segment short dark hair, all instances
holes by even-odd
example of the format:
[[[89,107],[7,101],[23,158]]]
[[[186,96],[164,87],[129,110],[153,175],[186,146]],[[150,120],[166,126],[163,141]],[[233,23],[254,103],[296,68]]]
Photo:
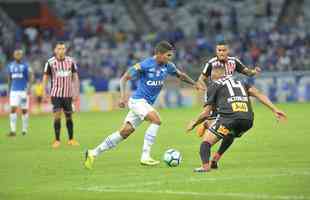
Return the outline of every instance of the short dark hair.
[[[54,43],[54,47],[55,49],[57,45],[66,45],[65,41],[57,41]]]
[[[217,42],[216,45],[228,45],[228,42],[225,40],[221,40]]]
[[[166,41],[162,41],[158,43],[155,47],[155,54],[162,53],[166,53],[166,52],[174,50],[174,49],[173,45]]]
[[[14,51],[23,51],[23,49],[21,48],[15,48]]]

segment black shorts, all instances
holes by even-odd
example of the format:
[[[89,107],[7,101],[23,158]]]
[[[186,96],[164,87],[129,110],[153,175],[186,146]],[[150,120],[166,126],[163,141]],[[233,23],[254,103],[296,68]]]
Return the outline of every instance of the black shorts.
[[[235,137],[240,137],[253,126],[253,120],[251,119],[232,119],[219,117],[216,120],[211,126],[209,129],[211,132],[220,138],[223,138],[229,134],[234,136]]]
[[[65,113],[72,113],[72,98],[70,97],[51,97],[51,102],[53,106],[53,112],[57,112],[62,110],[62,108]]]

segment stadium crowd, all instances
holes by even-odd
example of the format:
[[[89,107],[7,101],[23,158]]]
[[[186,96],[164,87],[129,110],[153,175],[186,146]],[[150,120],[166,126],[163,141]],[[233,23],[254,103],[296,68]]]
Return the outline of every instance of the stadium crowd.
[[[37,78],[41,77],[44,62],[52,53],[53,43],[57,40],[67,41],[69,45],[69,54],[74,57],[79,65],[79,74],[82,79],[91,78],[108,81],[116,77],[120,77],[126,68],[138,60],[151,55],[154,43],[160,40],[168,40],[176,46],[176,54],[175,63],[180,67],[194,74],[202,69],[202,63],[204,59],[213,56],[214,47],[217,41],[224,38],[230,42],[231,54],[238,56],[247,65],[258,65],[265,71],[285,71],[310,70],[310,47],[310,34],[305,28],[303,16],[299,16],[299,23],[292,25],[277,26],[273,23],[276,13],[268,0],[264,11],[259,14],[256,11],[253,15],[254,24],[250,25],[246,23],[240,13],[240,9],[235,6],[226,5],[224,11],[222,6],[213,6],[206,8],[197,3],[188,4],[187,1],[168,0],[158,1],[150,1],[144,6],[144,10],[153,21],[157,31],[146,33],[136,33],[134,25],[121,3],[113,0],[99,7],[99,2],[91,4],[86,1],[81,1],[72,5],[70,1],[57,1],[61,17],[65,23],[64,29],[61,34],[49,29],[41,29],[34,27],[10,27],[4,20],[0,20],[0,62],[2,73],[5,65],[10,60],[12,48],[22,48],[26,53],[26,57],[34,71]],[[193,16],[194,21],[183,21],[185,16]],[[162,12],[162,17],[152,17]],[[106,91],[106,87],[101,89]]]

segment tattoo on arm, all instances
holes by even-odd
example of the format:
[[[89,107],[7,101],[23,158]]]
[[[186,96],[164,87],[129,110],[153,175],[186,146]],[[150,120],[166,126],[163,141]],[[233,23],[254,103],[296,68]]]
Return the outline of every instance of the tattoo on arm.
[[[248,76],[252,76],[256,75],[256,73],[255,69],[251,69],[247,67],[245,69],[244,67],[243,74],[244,74]]]

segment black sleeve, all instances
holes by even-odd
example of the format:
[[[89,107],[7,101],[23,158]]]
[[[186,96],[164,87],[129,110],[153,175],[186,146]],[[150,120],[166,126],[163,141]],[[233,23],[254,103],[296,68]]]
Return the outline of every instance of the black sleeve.
[[[71,66],[72,72],[73,73],[77,73],[77,65],[75,61],[72,62],[72,68]]]
[[[205,65],[205,66],[202,73],[205,77],[211,77],[212,66],[208,61]]]
[[[44,69],[44,74],[51,75],[51,68],[49,62],[46,62]]]
[[[242,71],[247,67],[237,58],[235,58],[236,66],[236,71],[240,73],[244,72]]]
[[[207,94],[206,101],[204,105],[206,106],[207,105],[215,105],[216,103],[217,96],[217,92],[219,87],[219,85],[215,83],[213,83],[209,85],[207,89]]]

